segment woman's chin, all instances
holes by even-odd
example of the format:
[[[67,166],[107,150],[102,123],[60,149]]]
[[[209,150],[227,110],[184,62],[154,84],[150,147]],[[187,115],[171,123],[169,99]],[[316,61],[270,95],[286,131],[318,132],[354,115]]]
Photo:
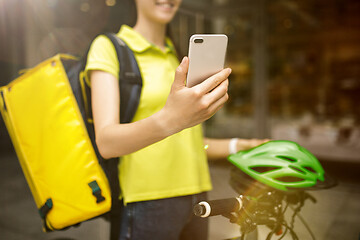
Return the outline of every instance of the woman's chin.
[[[160,14],[156,17],[156,21],[159,23],[163,24],[167,24],[171,22],[174,16],[174,14],[161,14],[160,16]]]

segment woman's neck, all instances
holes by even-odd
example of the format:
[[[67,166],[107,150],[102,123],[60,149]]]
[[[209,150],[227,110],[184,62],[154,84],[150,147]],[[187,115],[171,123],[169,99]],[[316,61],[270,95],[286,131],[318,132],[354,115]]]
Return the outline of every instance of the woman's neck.
[[[143,20],[140,17],[137,22],[133,29],[139,33],[146,39],[153,44],[157,46],[162,49],[166,48],[165,47],[166,24],[165,26],[165,24],[154,23],[154,22]]]

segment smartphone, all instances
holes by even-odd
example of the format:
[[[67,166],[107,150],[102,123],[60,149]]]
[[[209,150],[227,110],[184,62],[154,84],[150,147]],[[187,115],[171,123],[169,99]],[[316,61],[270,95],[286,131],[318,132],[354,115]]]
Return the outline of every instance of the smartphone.
[[[189,66],[186,84],[187,87],[192,87],[200,83],[209,77],[223,69],[225,60],[227,46],[228,40],[227,36],[223,34],[195,34],[190,37],[188,57],[189,57]]]

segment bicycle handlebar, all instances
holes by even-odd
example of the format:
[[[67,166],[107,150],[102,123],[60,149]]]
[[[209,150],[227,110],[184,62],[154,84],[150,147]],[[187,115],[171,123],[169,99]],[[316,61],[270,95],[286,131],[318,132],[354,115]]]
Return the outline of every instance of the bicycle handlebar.
[[[195,205],[193,209],[193,213],[197,216],[205,218],[206,217],[220,215],[228,214],[232,212],[239,211],[242,207],[243,205],[242,196],[235,198],[222,199],[209,201],[203,201]]]
[[[193,209],[194,215],[205,218],[206,217],[221,215],[229,219],[231,223],[235,223],[239,225],[243,240],[245,235],[250,233],[259,225],[265,225],[271,230],[266,239],[270,239],[274,234],[281,235],[280,239],[282,239],[287,232],[291,234],[291,237],[295,240],[299,239],[293,229],[295,217],[296,217],[303,206],[306,199],[309,199],[316,203],[316,199],[308,193],[304,191],[297,191],[286,193],[275,190],[267,190],[256,196],[246,195],[235,198],[221,199],[209,201],[203,201],[195,205]],[[290,225],[285,219],[284,215],[289,205],[292,205],[293,213],[290,220]],[[313,236],[311,230],[307,227],[309,233]],[[286,229],[283,233],[280,231]],[[307,224],[303,221],[304,225]]]

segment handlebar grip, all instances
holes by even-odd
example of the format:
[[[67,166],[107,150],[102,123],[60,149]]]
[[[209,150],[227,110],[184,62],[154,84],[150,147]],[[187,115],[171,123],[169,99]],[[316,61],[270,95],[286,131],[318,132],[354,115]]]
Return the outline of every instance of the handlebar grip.
[[[208,201],[203,201],[195,205],[193,209],[193,213],[197,216],[205,218],[206,217],[226,214],[240,210],[242,207],[242,202],[241,198],[229,198],[227,199],[223,199]]]

